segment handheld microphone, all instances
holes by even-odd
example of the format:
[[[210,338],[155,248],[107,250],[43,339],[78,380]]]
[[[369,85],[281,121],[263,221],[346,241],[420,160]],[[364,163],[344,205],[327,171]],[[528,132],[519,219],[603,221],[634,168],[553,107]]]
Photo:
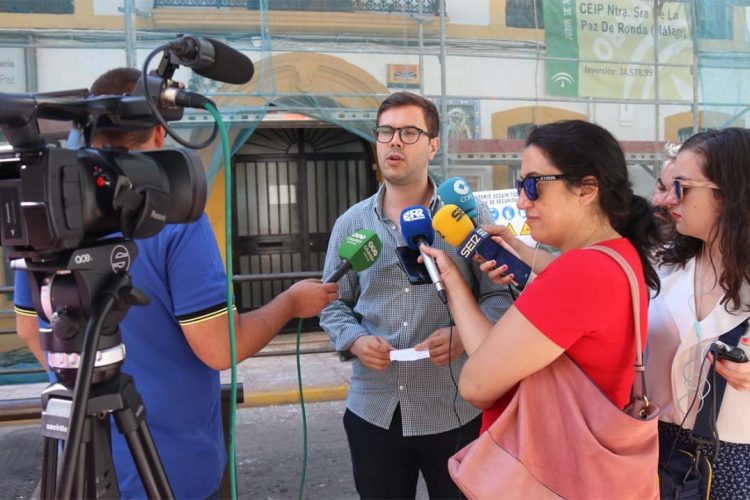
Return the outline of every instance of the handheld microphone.
[[[436,265],[433,259],[422,251],[421,246],[423,244],[431,245],[434,240],[434,233],[429,212],[423,206],[415,205],[404,209],[401,214],[401,233],[408,247],[419,251],[422,257],[430,278],[437,288],[439,297],[443,303],[447,303],[447,296]]]
[[[359,229],[345,237],[339,248],[339,256],[343,261],[325,281],[325,283],[329,283],[336,282],[340,279],[350,270],[360,272],[368,268],[376,261],[380,254],[382,247],[381,241],[375,232],[367,229]]]
[[[478,216],[477,203],[472,191],[467,181],[460,177],[451,177],[443,182],[437,189],[437,194],[445,205],[455,205],[473,220]]]
[[[508,273],[514,275],[514,281],[521,287],[525,286],[531,274],[531,268],[514,254],[491,239],[491,235],[481,228],[475,228],[466,214],[458,207],[454,205],[446,205],[437,212],[433,221],[433,227],[448,243],[459,248],[459,253],[465,260],[470,261],[477,254],[486,260],[495,260],[499,265],[504,264],[508,266]]]
[[[201,38],[188,35],[182,35],[175,40],[169,43],[169,49],[171,62],[192,68],[198,74],[210,79],[232,84],[243,84],[250,81],[254,73],[254,68],[250,59],[240,52],[216,40],[208,38]]]

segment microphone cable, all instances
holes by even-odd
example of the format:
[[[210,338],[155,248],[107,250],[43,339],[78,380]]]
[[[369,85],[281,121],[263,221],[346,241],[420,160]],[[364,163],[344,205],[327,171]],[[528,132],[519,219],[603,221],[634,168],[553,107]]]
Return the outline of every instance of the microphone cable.
[[[230,154],[228,135],[220,114],[217,108],[211,103],[206,103],[205,108],[213,117],[215,121],[215,127],[219,132],[222,147],[225,173],[225,195],[226,199],[225,206],[226,218],[225,222],[226,284],[228,332],[230,345],[231,377],[228,462],[231,499],[236,500],[237,494],[235,455],[236,426],[237,377],[236,354],[233,290],[232,239],[232,195]]]
[[[457,400],[459,393],[457,382],[453,372],[451,354],[452,350],[453,334],[455,323],[451,314],[450,309],[447,304],[445,304],[450,323],[449,330],[448,357],[448,366],[451,379],[454,386],[454,394],[452,404],[452,409],[458,423],[458,432],[454,449],[454,454],[458,452],[460,446],[462,434],[462,423],[457,410]]]
[[[296,364],[298,383],[298,391],[302,418],[303,438],[303,454],[302,467],[299,486],[298,500],[302,500],[303,496],[308,457],[308,443],[307,422],[302,380],[301,367],[301,332],[303,324],[303,319],[299,318],[296,334]]]
[[[146,58],[143,65],[141,78],[144,78],[144,95],[148,108],[160,124],[173,139],[183,146],[193,149],[202,149],[210,145],[214,140],[219,132],[219,123],[221,123],[209,109],[209,105],[217,112],[215,105],[211,100],[206,98],[203,107],[211,113],[215,120],[213,129],[211,134],[205,141],[198,143],[192,143],[179,136],[171,127],[164,118],[152,98],[147,79],[148,75],[148,66],[155,55],[160,52],[169,49],[170,44],[163,44],[152,51]],[[229,164],[228,157],[230,150],[225,150],[225,166]],[[226,176],[229,177],[230,170],[227,167]]]
[[[679,440],[679,434],[684,427],[683,427],[694,405],[699,397],[699,393],[702,392],[700,386],[700,381],[703,376],[703,369],[708,358],[708,353],[711,351],[707,351],[702,360],[698,373],[698,383],[693,397],[687,409],[683,418],[680,423],[673,441],[672,445],[664,463],[669,463],[676,449],[676,446]],[[700,396],[702,403],[705,395]],[[716,356],[714,356],[714,365],[716,362]],[[717,441],[717,452],[718,450],[718,439]],[[715,407],[712,411],[715,412]],[[707,379],[705,383],[708,383]]]

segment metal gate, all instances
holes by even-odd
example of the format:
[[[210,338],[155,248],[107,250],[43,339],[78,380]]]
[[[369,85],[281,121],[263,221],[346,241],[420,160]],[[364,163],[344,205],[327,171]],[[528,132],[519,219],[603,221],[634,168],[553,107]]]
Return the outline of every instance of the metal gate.
[[[233,224],[234,269],[236,274],[261,274],[322,270],[330,232],[337,217],[352,205],[374,193],[376,189],[370,146],[362,139],[341,129],[325,128],[299,128],[295,129],[258,129],[234,159],[233,178],[235,189]],[[267,303],[292,284],[293,280],[265,280],[258,282],[243,283],[235,287],[237,307],[242,311],[257,308]]]

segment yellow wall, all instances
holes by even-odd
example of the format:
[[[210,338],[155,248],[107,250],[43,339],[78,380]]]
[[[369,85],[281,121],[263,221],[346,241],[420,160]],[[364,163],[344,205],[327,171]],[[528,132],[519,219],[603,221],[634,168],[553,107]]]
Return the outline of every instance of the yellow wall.
[[[678,141],[678,134],[680,130],[694,125],[694,112],[684,112],[665,117],[665,140],[674,142]],[[706,122],[705,118],[708,118],[708,124],[724,123],[733,117],[727,114],[713,111],[700,111],[698,115],[698,125],[701,129],[705,126]]]
[[[539,125],[567,119],[574,119],[587,120],[586,116],[575,112],[563,109],[544,106],[529,106],[496,112],[492,114],[492,133],[494,139],[508,139],[508,129],[513,126],[522,124],[531,123]],[[513,187],[508,185],[509,166],[505,164],[493,165],[492,176],[493,174],[493,184],[496,189],[507,188]]]

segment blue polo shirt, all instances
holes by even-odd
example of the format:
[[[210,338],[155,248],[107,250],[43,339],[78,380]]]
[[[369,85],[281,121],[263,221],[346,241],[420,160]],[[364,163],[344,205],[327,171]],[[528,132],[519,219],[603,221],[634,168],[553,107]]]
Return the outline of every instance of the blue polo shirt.
[[[193,224],[168,225],[154,237],[136,241],[139,253],[130,270],[134,285],[150,298],[149,306],[132,306],[120,326],[126,350],[126,358],[122,371],[134,377],[136,387],[144,401],[150,430],[174,492],[177,498],[206,498],[218,489],[226,460],[220,414],[220,388],[219,373],[205,365],[192,351],[183,334],[181,325],[194,324],[226,313],[225,273],[213,232],[205,214]],[[113,454],[122,498],[147,498],[125,440],[119,432],[112,430]],[[27,277],[20,271],[16,276],[15,305],[18,313],[33,312],[33,305]]]

